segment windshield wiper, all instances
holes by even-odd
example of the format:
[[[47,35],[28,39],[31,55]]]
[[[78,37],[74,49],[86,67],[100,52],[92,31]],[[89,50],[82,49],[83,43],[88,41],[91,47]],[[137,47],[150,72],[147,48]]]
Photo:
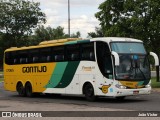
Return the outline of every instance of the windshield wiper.
[[[139,70],[142,74],[145,80],[146,80],[146,77],[140,68],[138,68]]]
[[[133,66],[133,61],[131,59],[131,66],[130,70],[135,72],[135,78],[137,75],[137,71],[138,69],[141,73],[144,79],[146,79],[146,77],[142,70],[141,71],[140,66],[137,60],[135,61],[134,62],[135,66]],[[135,70],[134,71],[134,69],[135,69]]]

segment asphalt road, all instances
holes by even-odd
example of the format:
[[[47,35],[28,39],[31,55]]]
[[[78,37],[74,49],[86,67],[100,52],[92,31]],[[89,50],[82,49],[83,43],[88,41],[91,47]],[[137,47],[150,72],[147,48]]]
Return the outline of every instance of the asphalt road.
[[[160,92],[151,92],[153,93],[149,95],[133,96],[127,97],[125,100],[121,101],[117,101],[116,99],[112,98],[100,98],[95,102],[87,102],[83,96],[68,96],[64,95],[57,97],[51,96],[53,97],[48,97],[44,95],[41,95],[34,98],[20,97],[18,96],[16,92],[12,92],[6,91],[3,89],[3,83],[0,83],[0,100],[14,101],[18,101],[30,103],[37,103],[41,105],[45,103],[49,103],[69,105],[76,105],[80,107],[90,107],[108,109],[122,110],[145,111],[160,111]],[[48,109],[50,110],[49,107]]]
[[[159,117],[138,117],[138,112],[134,117],[130,117],[132,111],[136,111],[140,112],[147,111],[150,113],[150,111],[158,111],[158,116],[160,116],[160,92],[153,92],[152,94],[148,95],[136,96],[128,97],[123,101],[117,101],[116,99],[112,98],[100,98],[95,102],[87,102],[83,96],[68,96],[64,95],[57,97],[48,97],[44,95],[42,95],[32,98],[22,97],[18,96],[16,92],[13,92],[5,91],[3,87],[3,83],[0,83],[0,111],[33,111],[52,111],[51,115],[52,114],[58,114],[53,111],[69,111],[67,112],[62,112],[58,113],[59,117],[50,118],[52,117],[34,118],[29,118],[29,120],[49,120],[53,119],[60,120],[83,120],[114,120],[144,120],[148,119],[159,120]],[[101,116],[101,113],[99,117],[84,117],[84,111],[86,116],[86,110],[88,115],[88,111],[91,111],[90,115],[96,116],[97,112],[92,112],[93,111],[103,111],[109,114],[108,112],[111,111],[115,111],[111,114],[114,116],[120,112],[127,116],[123,117],[109,117]],[[73,111],[78,111],[75,115],[79,114],[78,115],[78,117],[64,117],[68,115],[68,114],[73,115]],[[13,118],[11,119],[13,120],[17,120],[17,117]],[[3,118],[4,120],[8,120],[8,118]],[[81,112],[83,113],[79,112],[79,111],[83,111]]]

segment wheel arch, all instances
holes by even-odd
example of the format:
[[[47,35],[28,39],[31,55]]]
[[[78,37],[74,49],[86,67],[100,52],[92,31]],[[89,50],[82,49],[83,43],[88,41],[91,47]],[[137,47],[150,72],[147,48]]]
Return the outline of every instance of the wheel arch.
[[[30,81],[26,81],[25,86],[28,84],[31,84],[32,85]]]
[[[93,82],[91,81],[87,81],[83,83],[82,88],[82,94],[86,94],[85,93],[84,89],[87,84],[91,84],[93,86],[94,90],[94,95],[95,93],[95,87]]]
[[[17,89],[18,84],[20,84],[21,83],[25,89],[25,82],[21,80],[18,80],[16,84],[16,91]]]
[[[17,92],[17,88],[19,84],[22,84],[23,88],[24,86],[24,85],[22,81],[17,81],[16,86],[16,90]]]

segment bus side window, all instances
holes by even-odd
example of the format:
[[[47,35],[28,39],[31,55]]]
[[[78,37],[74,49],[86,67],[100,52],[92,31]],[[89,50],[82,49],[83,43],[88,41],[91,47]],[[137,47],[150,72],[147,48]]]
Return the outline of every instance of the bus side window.
[[[47,62],[51,62],[51,56],[47,56]]]
[[[72,54],[71,56],[71,60],[74,61],[79,59],[79,54]]]
[[[20,64],[28,63],[27,62],[27,58],[20,58]]]
[[[18,63],[18,60],[15,58],[13,63],[16,64]]]
[[[94,43],[92,42],[93,43],[82,44],[82,60],[96,61],[95,60],[94,47]]]
[[[39,60],[40,58],[39,62],[44,62],[42,63],[47,62],[51,62],[51,47],[47,48],[42,48],[40,49],[40,53]]]
[[[23,51],[18,51],[19,55],[19,64],[27,64],[28,62],[28,55],[29,57],[28,52],[27,50],[21,50]]]
[[[29,55],[31,55],[27,58],[29,58],[28,63],[36,63],[40,62],[39,57],[40,54],[39,49],[30,49],[29,51]]]
[[[45,56],[41,56],[41,58],[40,62],[46,62],[47,61],[47,57]]]
[[[55,60],[56,62],[60,61],[64,61],[64,55],[55,55]]]
[[[65,48],[67,48],[67,54],[66,52],[67,60],[68,61],[76,61],[80,60],[80,49],[79,45],[72,44],[74,45],[69,45]]]
[[[11,51],[13,52],[6,52],[5,55],[5,61],[4,62],[9,65],[20,64],[20,56],[19,52],[15,51]]]
[[[53,50],[54,55],[53,56],[55,62],[61,62],[65,61],[65,55],[64,57],[65,53],[64,46],[57,46],[59,47],[54,47]]]
[[[5,55],[5,63],[10,65],[12,62],[10,62],[11,58],[11,52],[6,52]]]
[[[36,56],[34,57],[33,58],[33,63],[37,63],[38,61],[38,57]]]
[[[13,64],[20,64],[20,55],[18,51],[14,51],[12,52]]]

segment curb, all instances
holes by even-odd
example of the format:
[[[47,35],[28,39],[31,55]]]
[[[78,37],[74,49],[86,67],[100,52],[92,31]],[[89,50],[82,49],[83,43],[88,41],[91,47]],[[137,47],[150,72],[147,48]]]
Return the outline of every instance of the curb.
[[[0,78],[3,78],[3,74],[0,74]]]
[[[154,88],[153,87],[152,92],[160,92],[160,88]]]

